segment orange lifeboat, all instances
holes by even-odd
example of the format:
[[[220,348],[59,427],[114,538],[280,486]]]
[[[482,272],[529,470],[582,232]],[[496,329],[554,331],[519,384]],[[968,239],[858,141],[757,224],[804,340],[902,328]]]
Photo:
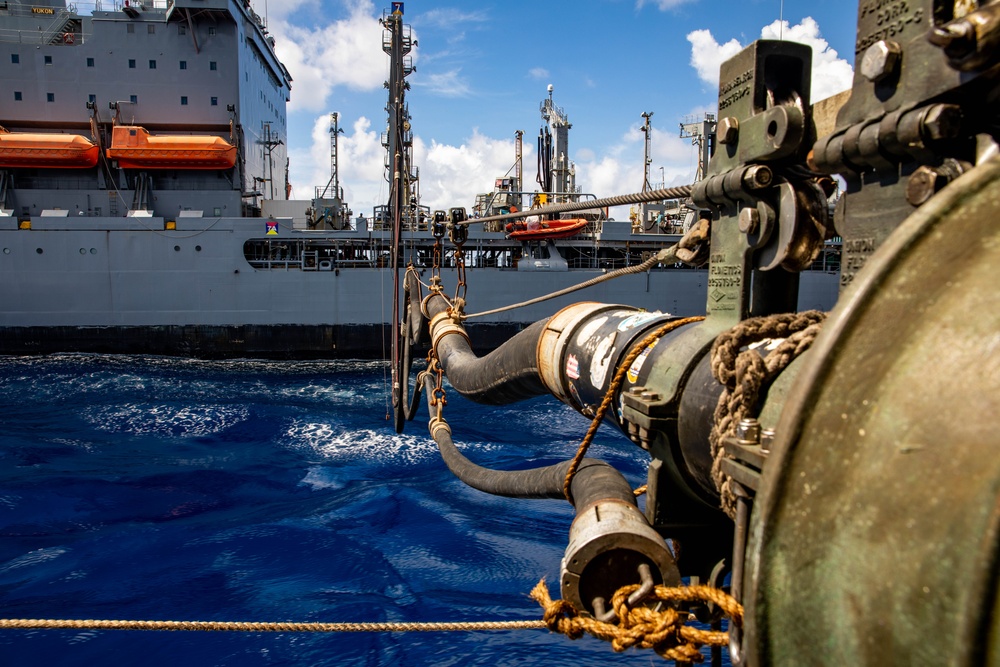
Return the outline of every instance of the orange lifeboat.
[[[111,146],[106,150],[107,158],[116,159],[120,167],[130,169],[230,169],[236,164],[236,147],[220,137],[199,135],[179,135],[153,136],[142,126],[115,126],[113,130]]]
[[[589,222],[585,219],[565,219],[545,221],[541,222],[539,227],[533,229],[528,227],[527,223],[523,221],[508,223],[505,228],[509,238],[524,240],[536,240],[565,238],[581,232]]]
[[[96,165],[99,155],[99,148],[94,142],[80,135],[11,132],[0,127],[0,167],[7,168],[90,168]]]

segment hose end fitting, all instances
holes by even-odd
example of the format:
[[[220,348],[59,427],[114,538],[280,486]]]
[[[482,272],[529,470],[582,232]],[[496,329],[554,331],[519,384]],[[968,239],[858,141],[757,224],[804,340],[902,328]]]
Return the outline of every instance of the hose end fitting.
[[[680,574],[673,557],[664,540],[650,525],[637,507],[617,499],[605,499],[596,502],[578,513],[570,529],[570,538],[561,566],[561,593],[563,598],[571,602],[577,610],[594,615],[594,598],[610,601],[615,592],[622,586],[640,583],[639,565],[648,564],[655,583],[670,586],[680,585]]]

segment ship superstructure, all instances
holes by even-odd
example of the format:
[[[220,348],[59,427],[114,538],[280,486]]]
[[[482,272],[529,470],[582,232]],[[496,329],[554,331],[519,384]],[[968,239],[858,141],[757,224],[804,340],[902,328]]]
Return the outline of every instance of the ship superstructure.
[[[311,201],[288,201],[285,107],[292,78],[276,57],[264,22],[244,0],[99,3],[89,6],[9,0],[0,7],[0,224],[0,353],[79,351],[257,357],[382,356],[388,352],[394,301],[392,267],[410,264],[428,273],[436,263],[430,211],[419,203],[419,175],[411,157],[412,130],[405,103],[387,105],[394,117],[385,136],[387,176],[400,179],[389,205],[353,219],[344,201],[335,159],[339,117],[331,116],[331,181]],[[613,269],[643,261],[680,235],[639,229],[595,209],[584,232],[560,240],[524,241],[509,237],[502,227],[471,226],[464,247],[464,268],[445,257],[439,268],[445,289],[466,285],[469,312],[490,310],[578,283]],[[707,272],[668,264],[602,284],[583,293],[482,318],[471,325],[484,349],[580,297],[688,314],[704,311]],[[548,96],[542,104],[547,201],[588,199],[577,189],[568,152],[568,117]],[[823,256],[816,271],[802,276],[803,306],[831,304],[836,295],[838,265]],[[415,45],[400,17],[387,14],[385,49],[406,51]],[[519,167],[507,184],[506,201],[521,206],[522,180]],[[404,55],[390,91],[400,89],[413,69]]]
[[[108,3],[75,6],[55,0],[27,3],[10,0],[0,7],[0,87],[0,123],[11,133],[75,134],[92,140],[103,150],[97,168],[67,174],[55,162],[33,170],[3,171],[2,207],[23,221],[48,210],[61,210],[72,216],[117,216],[136,210],[173,219],[182,211],[202,211],[209,216],[238,216],[259,207],[260,200],[286,197],[286,107],[292,78],[274,54],[273,40],[249,3],[232,0],[184,0]],[[162,141],[182,136],[223,140],[236,148],[236,163],[198,163],[198,156],[190,153],[187,163],[145,146],[146,160],[121,160],[113,153],[117,126],[133,126],[132,138],[145,131]],[[211,178],[200,172],[202,167],[214,171]]]

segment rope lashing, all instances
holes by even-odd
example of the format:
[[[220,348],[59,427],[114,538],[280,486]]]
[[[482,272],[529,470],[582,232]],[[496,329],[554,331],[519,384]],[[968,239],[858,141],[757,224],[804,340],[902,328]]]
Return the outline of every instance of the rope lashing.
[[[656,610],[646,606],[628,607],[627,597],[641,586],[635,584],[621,587],[611,599],[619,620],[618,625],[583,616],[566,600],[552,600],[543,578],[531,592],[531,597],[542,606],[545,625],[552,631],[576,640],[586,633],[610,643],[614,651],[620,652],[632,647],[651,649],[664,658],[681,662],[700,662],[703,658],[699,649],[703,646],[728,646],[728,632],[704,630],[685,624],[688,615],[668,606]],[[656,586],[645,602],[655,599],[665,603],[690,602],[711,602],[737,625],[742,626],[743,608],[736,600],[722,590],[707,585],[680,587]]]
[[[713,457],[712,476],[720,493],[722,509],[734,519],[736,501],[728,477],[722,470],[722,461],[726,456],[723,444],[725,438],[734,434],[741,420],[755,413],[761,390],[768,384],[798,356],[810,347],[826,317],[826,313],[814,310],[800,313],[781,314],[747,319],[716,338],[711,353],[711,367],[713,375],[725,388],[719,398],[714,415],[714,422],[710,437],[711,450]],[[753,349],[740,350],[753,343],[775,338],[785,338],[766,358]]]

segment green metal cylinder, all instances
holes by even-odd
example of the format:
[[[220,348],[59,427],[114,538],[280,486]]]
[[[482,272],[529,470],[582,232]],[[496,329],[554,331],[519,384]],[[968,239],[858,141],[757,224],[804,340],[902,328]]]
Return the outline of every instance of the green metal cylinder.
[[[743,595],[748,619],[744,644],[747,665],[1000,665],[1000,615],[997,610],[1000,497],[1000,160],[993,159],[953,182],[901,224],[867,262],[824,326],[784,408],[751,521]]]

